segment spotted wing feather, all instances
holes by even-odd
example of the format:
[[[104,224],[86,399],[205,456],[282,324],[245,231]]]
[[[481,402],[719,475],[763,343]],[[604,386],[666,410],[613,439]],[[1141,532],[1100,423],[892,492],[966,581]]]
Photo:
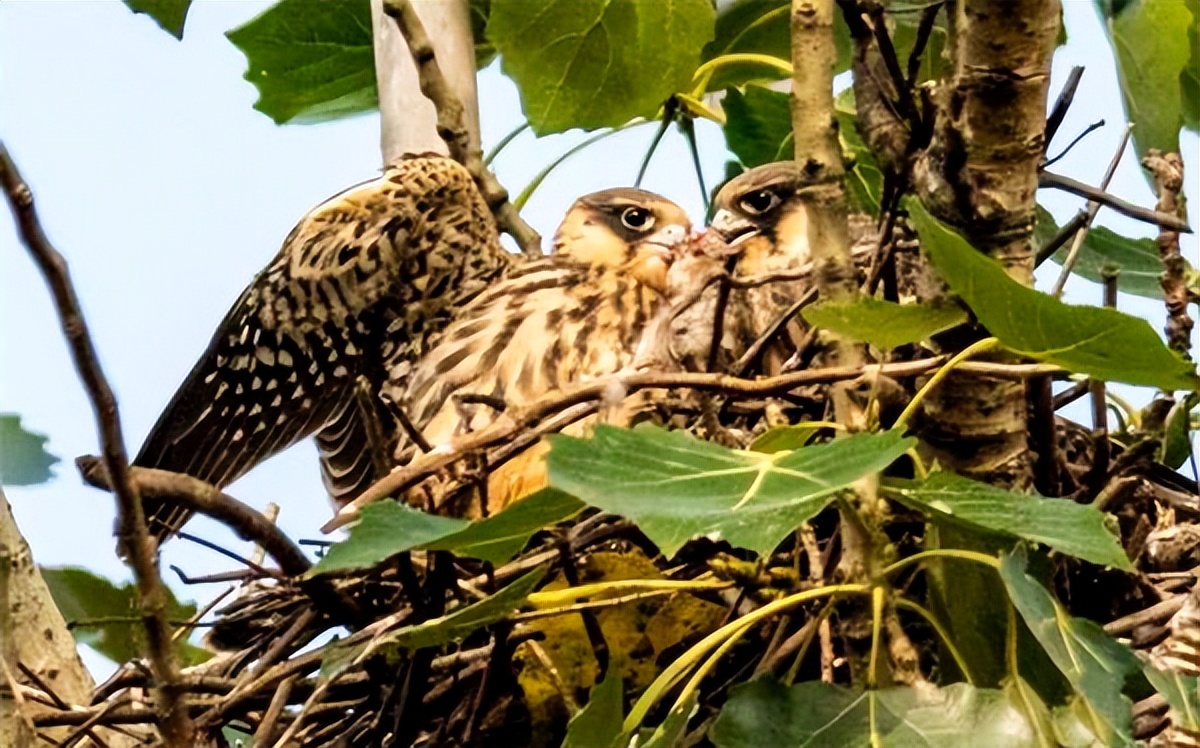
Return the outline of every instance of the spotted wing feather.
[[[417,158],[397,162],[376,180],[341,193],[309,213],[285,241],[278,255],[255,279],[225,317],[209,345],[152,430],[134,463],[186,473],[221,487],[228,484],[271,455],[326,427],[334,430],[322,440],[323,465],[338,491],[342,483],[362,485],[363,476],[346,468],[352,460],[346,449],[361,449],[362,427],[353,410],[353,384],[359,375],[381,382],[394,363],[422,352],[426,336],[438,328],[461,298],[478,292],[507,262],[485,204],[464,169],[446,158]],[[177,530],[190,513],[176,506],[147,502],[147,513],[160,540]]]

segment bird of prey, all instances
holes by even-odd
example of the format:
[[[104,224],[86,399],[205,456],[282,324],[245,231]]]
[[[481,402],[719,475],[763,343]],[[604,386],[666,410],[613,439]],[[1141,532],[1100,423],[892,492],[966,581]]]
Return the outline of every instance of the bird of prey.
[[[486,427],[498,417],[494,403],[516,409],[550,393],[650,362],[647,334],[667,309],[668,270],[675,248],[688,238],[692,225],[683,209],[659,195],[636,189],[613,189],[586,195],[575,202],[555,235],[555,254],[511,269],[503,281],[478,296],[439,337],[433,350],[415,365],[410,374],[393,382],[385,396],[406,413],[427,442],[435,448],[451,446],[458,434]],[[497,510],[544,484],[544,444],[534,447],[489,475],[487,505],[450,510],[461,517]],[[607,418],[624,423],[639,405],[625,401]],[[472,395],[486,399],[494,405],[463,409],[463,397]],[[401,461],[412,456],[412,443],[401,443],[396,456]],[[435,505],[444,497],[430,497]]]
[[[715,197],[716,211],[709,225],[736,250],[736,275],[744,277],[801,270],[812,261],[808,240],[808,212],[799,192],[803,184],[800,168],[794,161],[784,161],[756,167],[730,180]],[[810,290],[813,281],[806,279],[770,283],[763,286],[730,290],[725,338],[731,337],[742,346],[751,344]],[[802,341],[803,327],[794,321],[786,326],[779,337],[783,345],[767,351],[764,358],[766,370],[777,372],[782,363]]]
[[[456,311],[498,279],[514,260],[500,245],[493,217],[466,169],[448,158],[432,154],[403,158],[390,164],[379,178],[344,191],[311,210],[292,231],[271,263],[251,282],[221,322],[210,343],[149,434],[133,464],[185,473],[220,487],[231,482],[262,461],[315,432],[327,485],[335,496],[355,492],[373,479],[364,419],[354,393],[359,376],[380,387],[394,369],[425,354],[430,337],[445,327]],[[191,512],[174,504],[146,501],[151,532],[161,543],[187,520]]]

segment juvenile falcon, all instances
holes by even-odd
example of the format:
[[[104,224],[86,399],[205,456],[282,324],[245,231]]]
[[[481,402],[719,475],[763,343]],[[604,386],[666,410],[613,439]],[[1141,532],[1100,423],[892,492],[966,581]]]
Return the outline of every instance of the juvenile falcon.
[[[434,347],[402,380],[394,381],[387,396],[403,409],[433,448],[450,445],[458,434],[488,426],[498,413],[484,404],[466,411],[460,406],[464,395],[482,396],[507,408],[519,408],[547,394],[637,366],[644,358],[648,328],[661,321],[667,305],[668,269],[676,248],[691,234],[690,220],[679,206],[661,196],[638,189],[612,189],[583,196],[572,205],[555,236],[555,254],[510,270],[504,281],[480,294],[438,338]],[[489,506],[454,511],[458,514],[497,510],[544,483],[543,446],[536,446],[492,474],[488,483]],[[615,408],[609,419],[626,420],[639,406],[636,398]],[[412,457],[412,445],[404,441],[396,452],[400,462]]]
[[[796,240],[807,235],[808,216],[806,206],[798,194],[802,185],[800,168],[794,161],[783,161],[756,167],[730,180],[718,193],[715,199],[716,211],[709,225],[737,251],[736,275],[744,277],[799,270],[812,261],[807,240]],[[813,283],[808,279],[776,282],[757,287],[730,290],[728,306],[729,314],[738,327],[734,334],[740,346],[747,346],[763,333],[790,307],[807,293]],[[775,371],[802,340],[803,327],[793,320],[778,337],[782,344],[766,352],[766,369]],[[780,241],[785,236],[791,241]]]
[[[220,487],[228,484],[265,459],[316,432],[326,478],[333,493],[356,490],[370,461],[366,433],[354,394],[356,379],[362,375],[377,389],[396,366],[424,354],[430,336],[442,329],[458,310],[501,275],[513,259],[500,245],[494,220],[467,170],[447,157],[430,155],[403,158],[389,165],[379,178],[345,190],[309,212],[287,237],[277,255],[240,296],[217,329],[209,345],[151,431],[133,464],[185,473]],[[183,525],[191,512],[176,505],[146,500],[146,512],[152,534],[161,542]]]

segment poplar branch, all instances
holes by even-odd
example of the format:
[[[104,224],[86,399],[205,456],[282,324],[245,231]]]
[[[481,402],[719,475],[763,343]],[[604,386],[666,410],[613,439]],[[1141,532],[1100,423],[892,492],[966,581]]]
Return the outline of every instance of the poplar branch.
[[[1164,270],[1160,280],[1167,311],[1166,337],[1171,348],[1186,356],[1190,355],[1193,321],[1188,313],[1187,264],[1180,250],[1179,231],[1161,225],[1157,241],[1160,257]],[[1157,149],[1151,149],[1142,161],[1142,166],[1151,174],[1158,199],[1156,209],[1159,214],[1183,217],[1182,189],[1184,164],[1178,153],[1164,153]]]
[[[509,194],[496,177],[485,165],[481,148],[473,145],[465,119],[463,105],[451,90],[439,65],[431,42],[419,17],[408,0],[384,0],[384,12],[393,19],[406,41],[416,67],[421,91],[434,104],[437,114],[437,131],[447,146],[450,156],[461,164],[470,172],[495,218],[500,229],[514,238],[525,255],[535,257],[542,255],[540,235],[522,219],[509,199]]]
[[[165,591],[158,573],[154,544],[147,529],[141,497],[131,476],[129,462],[125,449],[116,398],[102,370],[63,256],[53,247],[40,224],[32,192],[19,173],[4,144],[0,141],[0,180],[23,242],[41,271],[52,294],[63,331],[76,367],[92,406],[102,447],[104,464],[112,480],[117,503],[120,539],[137,582],[142,623],[147,635],[147,654],[157,685],[155,702],[160,728],[168,746],[193,746],[194,727],[180,699],[179,676],[172,643],[172,633],[167,616]]]

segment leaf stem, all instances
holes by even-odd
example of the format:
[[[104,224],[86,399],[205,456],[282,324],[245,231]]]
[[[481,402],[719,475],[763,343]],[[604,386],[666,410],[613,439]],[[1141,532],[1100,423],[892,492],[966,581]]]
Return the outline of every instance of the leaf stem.
[[[792,65],[787,61],[774,56],[757,53],[727,53],[714,58],[700,65],[693,74],[693,96],[700,96],[704,94],[711,79],[717,70],[728,65],[745,63],[758,64],[773,68],[789,78],[792,74]]]
[[[664,693],[682,678],[685,673],[710,651],[718,647],[731,637],[736,637],[758,622],[775,614],[824,597],[866,594],[872,590],[870,585],[857,583],[826,586],[798,593],[768,604],[710,634],[679,657],[654,680],[634,705],[623,725],[625,733],[632,733],[641,723],[650,709]]]
[[[975,681],[961,652],[955,644],[950,634],[929,610],[914,602],[903,598],[898,598],[894,601],[897,607],[914,612],[924,619],[927,624],[933,629],[946,647],[968,684],[974,685]]]
[[[952,372],[955,368],[975,355],[989,351],[999,346],[999,340],[993,336],[973,343],[953,357],[933,375],[929,381],[918,391],[892,427],[900,430],[906,427],[908,422],[917,411],[924,400],[934,388]]]
[[[591,145],[624,130],[656,121],[637,118],[615,128],[598,133],[588,138],[569,149],[539,172],[522,191],[512,203],[518,210],[522,209],[549,174],[570,157]]]
[[[962,549],[934,549],[923,551],[895,562],[882,570],[881,575],[888,576],[907,567],[930,558],[951,558],[983,564],[998,570],[1000,563],[997,558],[983,553]]]
[[[530,128],[530,122],[526,121],[509,132],[485,155],[483,162],[484,166],[490,166],[494,159],[517,137]]]
[[[584,598],[594,597],[610,593],[637,591],[679,591],[709,589],[718,589],[730,586],[728,582],[712,579],[702,580],[626,580],[588,584],[558,590],[537,592],[529,595],[527,599],[528,604],[536,608],[546,608],[569,604]]]

